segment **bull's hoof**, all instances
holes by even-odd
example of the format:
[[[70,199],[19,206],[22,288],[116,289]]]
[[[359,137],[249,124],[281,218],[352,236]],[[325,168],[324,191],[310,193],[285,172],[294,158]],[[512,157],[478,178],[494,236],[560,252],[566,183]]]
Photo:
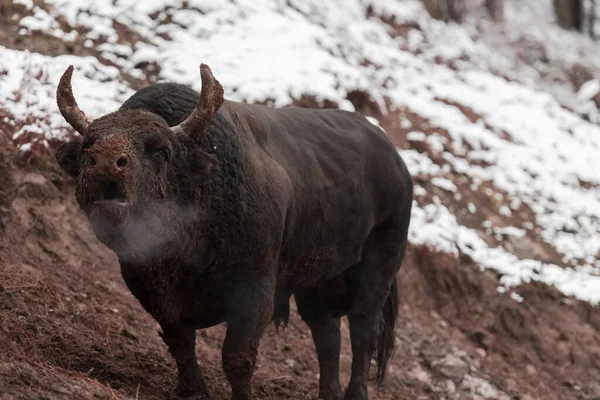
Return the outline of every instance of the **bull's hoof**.
[[[318,400],[342,400],[342,394],[340,393],[341,394],[336,394],[320,395],[318,398]]]
[[[340,388],[337,388],[328,390],[322,389],[320,390],[318,400],[342,400],[343,396],[343,394]]]
[[[191,400],[211,400],[211,396],[209,394],[205,386],[201,386],[196,388],[191,388],[187,387],[178,389],[178,394],[180,399]]]
[[[360,385],[355,386],[350,386],[346,392],[345,397],[344,395],[344,400],[368,400],[368,392],[366,386],[366,385]]]
[[[186,400],[211,400],[210,396],[202,394],[195,394],[187,396],[182,396],[181,399]]]

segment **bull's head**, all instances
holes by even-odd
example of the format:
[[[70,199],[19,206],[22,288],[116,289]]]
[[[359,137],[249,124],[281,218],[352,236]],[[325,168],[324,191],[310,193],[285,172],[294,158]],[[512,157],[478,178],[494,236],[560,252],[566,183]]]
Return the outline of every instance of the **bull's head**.
[[[208,66],[203,63],[200,67],[202,87],[200,99],[195,109],[187,119],[175,127],[169,127],[163,119],[154,114],[139,110],[118,111],[91,121],[78,106],[72,92],[71,81],[74,66],[69,66],[61,78],[57,91],[57,102],[62,115],[71,126],[84,137],[80,142],[65,143],[57,150],[56,157],[61,168],[77,179],[76,198],[81,208],[88,217],[98,238],[110,247],[135,220],[161,219],[160,215],[148,215],[156,212],[157,206],[171,201],[173,175],[182,173],[191,179],[200,175],[200,179],[218,167],[217,159],[197,147],[197,141],[202,135],[223,102],[223,88],[213,76]]]

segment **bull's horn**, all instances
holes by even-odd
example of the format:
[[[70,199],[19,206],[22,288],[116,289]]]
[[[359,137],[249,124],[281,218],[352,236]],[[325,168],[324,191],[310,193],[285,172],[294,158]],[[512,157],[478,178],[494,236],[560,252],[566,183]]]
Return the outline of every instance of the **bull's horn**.
[[[73,65],[70,65],[61,77],[57,90],[57,101],[60,112],[67,122],[78,132],[82,135],[85,136],[92,121],[91,121],[79,107],[74,97],[71,84],[71,80],[73,71]]]
[[[210,69],[205,63],[200,64],[200,71],[202,82],[202,86],[200,98],[194,110],[187,119],[180,124],[172,128],[173,132],[178,133],[184,133],[193,138],[201,136],[213,117],[224,101],[224,93],[223,88],[219,82],[215,79]]]

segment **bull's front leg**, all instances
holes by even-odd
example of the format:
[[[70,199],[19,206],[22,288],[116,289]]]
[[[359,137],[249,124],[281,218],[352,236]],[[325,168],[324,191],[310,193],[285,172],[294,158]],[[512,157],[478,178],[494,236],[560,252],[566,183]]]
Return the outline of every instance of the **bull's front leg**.
[[[162,332],[160,335],[167,346],[170,352],[175,359],[178,372],[178,394],[182,397],[195,400],[206,400],[210,399],[205,382],[196,359],[195,350],[196,337],[195,333],[195,329],[177,324],[173,325],[161,324]]]
[[[261,280],[253,278],[240,280],[243,286],[234,288],[227,302],[228,306],[227,331],[222,350],[222,359],[224,371],[232,389],[232,400],[253,400],[251,384],[251,379],[254,371],[259,342],[267,326],[272,318],[273,308],[274,286],[273,280],[269,278]]]

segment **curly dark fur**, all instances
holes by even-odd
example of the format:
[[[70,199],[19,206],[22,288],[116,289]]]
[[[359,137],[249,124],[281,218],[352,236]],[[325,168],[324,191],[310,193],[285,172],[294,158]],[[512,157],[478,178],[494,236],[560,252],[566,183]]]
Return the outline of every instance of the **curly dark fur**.
[[[210,115],[210,122],[203,132],[189,132],[184,121],[200,101],[198,93],[184,85],[160,83],[141,90],[126,101],[119,110],[91,122],[81,143],[66,143],[55,153],[62,168],[77,179],[76,198],[98,238],[118,255],[124,281],[141,304],[161,325],[161,336],[177,364],[179,394],[208,397],[207,387],[195,358],[195,330],[227,322],[227,333],[223,346],[223,366],[235,399],[252,400],[251,380],[260,339],[268,323],[287,324],[291,294],[295,296],[299,313],[311,329],[320,363],[319,397],[327,400],[343,398],[339,381],[340,317],[348,314],[354,359],[351,379],[346,392],[346,399],[366,400],[370,358],[377,357],[377,380],[380,385],[394,348],[398,295],[395,277],[404,256],[412,202],[412,181],[402,160],[385,135],[360,115],[337,110],[319,111],[291,107],[277,110],[261,106],[225,101],[216,114],[203,108],[201,116]]]
[[[167,82],[150,85],[140,90],[123,103],[118,111],[135,110],[133,109],[145,110],[160,116],[167,122],[168,126],[174,126],[184,121],[197,104],[200,97],[199,93],[190,87],[186,85],[176,83]]]

